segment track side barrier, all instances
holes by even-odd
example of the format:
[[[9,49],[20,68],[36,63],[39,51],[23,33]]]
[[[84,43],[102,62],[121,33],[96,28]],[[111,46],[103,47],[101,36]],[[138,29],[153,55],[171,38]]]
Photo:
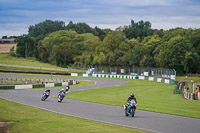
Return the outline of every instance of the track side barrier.
[[[101,74],[89,74],[71,73],[71,76],[77,76],[86,77],[90,77],[105,78],[111,78],[126,79],[139,79],[152,81],[165,83],[168,84],[176,84],[176,82],[177,81],[163,78],[152,77],[146,76],[140,76],[124,75],[117,75]]]
[[[30,84],[26,85],[15,85],[9,86],[11,85],[7,86],[0,86],[0,90],[16,89],[26,89],[39,88],[54,87],[63,86],[74,85],[78,83],[76,80],[69,80],[68,82],[54,83],[39,84],[33,84],[35,85]]]

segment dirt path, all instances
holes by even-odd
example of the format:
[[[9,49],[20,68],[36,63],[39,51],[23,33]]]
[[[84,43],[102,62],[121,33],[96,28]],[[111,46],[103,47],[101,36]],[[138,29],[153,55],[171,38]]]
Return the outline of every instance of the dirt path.
[[[9,131],[10,133],[9,128],[12,123],[15,123],[13,122],[0,122],[0,133],[9,133]]]

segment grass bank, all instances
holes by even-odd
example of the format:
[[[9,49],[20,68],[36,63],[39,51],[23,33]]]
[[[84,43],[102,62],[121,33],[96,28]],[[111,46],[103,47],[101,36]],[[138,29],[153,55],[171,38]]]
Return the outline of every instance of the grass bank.
[[[137,99],[138,103],[138,109],[150,111],[163,113],[191,117],[200,118],[200,101],[196,101],[186,100],[180,95],[177,95],[173,94],[173,88],[176,86],[162,83],[155,82],[144,80],[125,80],[129,82],[128,83],[128,84],[120,86],[118,86],[102,88],[86,90],[81,91],[77,92],[71,92],[69,93],[68,98],[85,101],[94,102],[104,104],[117,106],[121,106],[124,105],[127,98],[130,94],[130,93],[134,93]]]
[[[178,81],[182,81],[191,82],[191,80],[195,83],[200,83],[200,74],[192,74],[194,75],[191,74],[189,75],[181,76],[177,76],[176,79]]]
[[[41,62],[32,57],[27,58],[15,57],[10,56],[8,53],[0,53],[0,64],[7,65],[13,65],[17,67],[5,66],[0,66],[0,70],[8,71],[13,70],[11,71],[16,71],[33,72],[44,72],[55,73],[53,72],[59,73],[63,73],[80,72],[85,72],[85,70],[70,69],[66,68],[60,67],[46,63]]]
[[[10,130],[10,132],[13,133],[48,133],[62,132],[75,133],[89,133],[93,132],[98,133],[110,133],[114,132],[127,133],[133,133],[131,132],[140,133],[144,133],[145,131],[138,130],[122,127],[104,123],[97,122],[89,120],[73,117],[59,114],[32,107],[4,100],[0,98],[0,121],[10,121],[15,122],[11,125]]]

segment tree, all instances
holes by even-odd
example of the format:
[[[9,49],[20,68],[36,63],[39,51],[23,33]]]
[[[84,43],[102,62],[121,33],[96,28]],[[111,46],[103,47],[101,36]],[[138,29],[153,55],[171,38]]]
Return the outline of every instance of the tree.
[[[33,37],[44,36],[48,34],[49,33],[55,32],[56,31],[63,30],[65,25],[66,24],[62,21],[58,21],[46,20],[45,21],[38,23],[40,24],[35,24],[34,26],[30,26],[28,30],[29,35]]]
[[[65,30],[73,30],[80,34],[83,33],[93,33],[94,31],[93,30],[89,25],[85,23],[81,23],[73,24],[73,23],[71,20],[69,23],[65,28]]]
[[[100,51],[104,53],[107,59],[107,64],[111,66],[118,65],[126,65],[125,55],[127,50],[129,49],[129,47],[126,40],[124,33],[121,31],[110,31],[112,32],[108,32],[103,41],[102,45],[100,49]],[[123,59],[123,63],[121,62]],[[98,47],[97,50],[99,49]]]
[[[143,53],[143,47],[142,43],[139,43],[136,39],[132,39],[128,41],[128,43],[130,47],[131,48],[127,51],[126,56],[128,63],[127,65],[130,66],[139,66],[140,64],[140,62],[144,54],[143,55],[144,51]]]
[[[192,51],[188,51],[186,52],[184,60],[183,59],[182,63],[184,67],[184,71],[187,73],[196,73],[199,67],[199,59],[200,59],[197,53],[193,50]]]
[[[34,57],[39,58],[38,45],[39,41],[43,39],[47,34],[57,31],[62,30],[64,29],[65,23],[63,21],[59,21],[45,20],[45,21],[38,23],[40,24],[35,24],[34,26],[30,25],[32,26],[29,26],[28,31],[28,35],[34,38],[35,42],[35,46],[34,44],[35,47],[33,48],[34,50],[34,52],[32,56],[36,56]]]
[[[2,39],[7,39],[7,36],[2,36]]]
[[[74,58],[75,65],[84,66],[92,65],[93,64],[93,60],[94,56],[95,48],[100,45],[100,42],[98,37],[93,35],[94,34],[89,33],[85,33],[83,34],[79,34],[77,37],[79,41],[77,41],[76,46],[78,50],[79,48],[80,52],[80,56],[77,57],[79,58]]]
[[[131,25],[127,26],[125,26],[123,31],[128,39],[136,38],[140,37],[138,38],[143,38],[145,37],[153,34],[153,30],[151,28],[151,23],[148,21],[145,22],[142,20],[136,23],[135,24],[134,20],[131,20]]]
[[[15,57],[16,56],[15,51],[14,45],[10,50],[9,55]]]
[[[17,47],[16,52],[17,56],[23,57],[27,58],[25,57],[32,57],[34,53],[35,44],[35,40],[33,38],[28,35],[23,35],[19,36],[16,40],[17,44]]]
[[[109,53],[110,51],[114,52],[117,48],[118,50],[120,45],[122,42],[125,42],[125,38],[126,40],[124,33],[120,31],[111,31],[110,33],[109,31],[103,41],[103,45],[106,51],[104,52]]]
[[[41,41],[40,42],[38,46],[39,56],[42,61],[47,62],[61,66],[66,66],[70,64],[73,64],[73,58],[79,54],[80,53],[76,46],[76,44],[80,41],[76,39],[78,35],[75,31],[71,31],[61,30],[60,31],[54,32],[50,34]]]
[[[173,38],[172,38],[167,42],[163,45],[161,50],[157,56],[156,59],[160,67],[166,68],[175,69],[179,74],[184,73],[184,66],[182,62],[184,62],[186,55],[186,53],[192,51],[192,45],[188,39],[184,37],[178,36]]]
[[[84,23],[80,23],[74,24],[71,20],[65,28],[65,30],[73,30],[77,32],[78,34],[87,33],[91,33],[96,36],[97,36],[102,40],[103,40],[106,34],[107,30],[103,30],[97,27],[97,26],[94,28],[90,27],[88,24]]]
[[[149,36],[144,38],[142,44],[143,42],[143,56],[140,62],[140,66],[143,67],[155,67],[156,65],[154,58],[155,55],[158,54],[156,50],[158,50],[155,48],[160,46],[162,42],[161,43],[161,38],[157,35],[152,35],[154,36]]]

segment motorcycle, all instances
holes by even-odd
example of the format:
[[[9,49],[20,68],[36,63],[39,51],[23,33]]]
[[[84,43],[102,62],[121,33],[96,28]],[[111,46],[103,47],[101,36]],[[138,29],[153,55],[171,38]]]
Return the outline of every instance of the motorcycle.
[[[42,97],[41,100],[42,101],[44,101],[49,97],[50,93],[49,92],[45,92]]]
[[[61,92],[58,96],[58,102],[62,102],[62,100],[63,100],[65,96],[65,92]]]
[[[129,116],[134,117],[137,104],[135,101],[136,100],[130,100],[132,101],[128,101],[126,105],[124,105],[125,112],[125,116]]]

